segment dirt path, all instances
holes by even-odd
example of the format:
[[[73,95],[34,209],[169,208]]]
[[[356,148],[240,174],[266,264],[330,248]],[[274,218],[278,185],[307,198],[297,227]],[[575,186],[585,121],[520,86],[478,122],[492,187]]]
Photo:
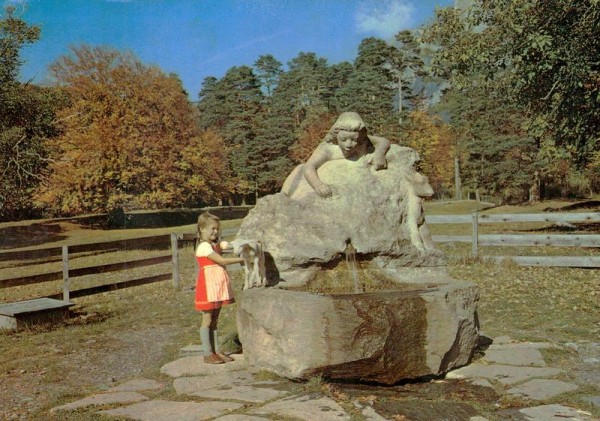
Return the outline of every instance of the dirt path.
[[[39,355],[39,363],[32,369],[14,369],[0,375],[0,419],[13,420],[41,419],[46,409],[69,396],[94,392],[108,388],[131,378],[138,377],[145,373],[156,373],[164,361],[166,348],[173,345],[172,340],[176,332],[173,326],[162,326],[157,328],[145,327],[115,334],[101,334],[84,340],[79,348],[66,353],[53,368],[44,367],[44,355]],[[60,354],[64,352],[59,343],[55,343],[44,353],[53,353]],[[23,367],[32,363],[23,361]],[[10,335],[1,340],[11,340]]]

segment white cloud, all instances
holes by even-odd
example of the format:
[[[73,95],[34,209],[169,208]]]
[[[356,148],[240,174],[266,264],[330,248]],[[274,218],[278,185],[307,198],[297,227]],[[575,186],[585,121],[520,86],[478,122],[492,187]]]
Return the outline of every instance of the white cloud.
[[[292,31],[291,29],[287,29],[270,35],[257,37],[246,41],[243,43],[239,44],[210,57],[202,62],[202,64],[206,64],[218,61],[229,56],[233,52],[246,49],[251,46],[261,44],[273,39],[277,38]]]
[[[392,37],[401,30],[411,28],[414,24],[414,18],[415,8],[411,1],[403,0],[367,0],[360,4],[355,14],[355,20],[357,28],[359,32],[370,32],[387,39]]]

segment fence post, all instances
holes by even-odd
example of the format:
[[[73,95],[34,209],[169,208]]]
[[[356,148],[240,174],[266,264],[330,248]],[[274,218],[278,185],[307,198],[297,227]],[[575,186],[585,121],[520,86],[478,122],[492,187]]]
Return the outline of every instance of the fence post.
[[[70,299],[70,288],[69,269],[68,246],[63,244],[62,249],[62,261],[63,283],[63,301],[68,302]]]
[[[476,210],[472,215],[472,254],[475,258],[476,257],[478,253],[478,213]]]
[[[178,241],[178,234],[171,234],[171,245],[173,270],[173,287],[179,290],[179,264]]]

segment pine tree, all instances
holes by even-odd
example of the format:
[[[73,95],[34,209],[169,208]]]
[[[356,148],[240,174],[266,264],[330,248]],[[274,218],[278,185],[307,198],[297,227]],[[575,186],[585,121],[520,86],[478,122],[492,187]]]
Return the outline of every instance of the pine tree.
[[[253,151],[258,150],[256,137],[263,99],[259,80],[248,65],[230,68],[222,79],[209,78],[205,79],[198,106],[200,112],[199,123],[203,130],[215,129],[223,139],[230,152],[229,157],[229,167],[238,187],[235,192],[242,196],[256,191],[256,176],[262,158]]]
[[[262,86],[264,87],[266,96],[271,97],[274,89],[278,84],[280,75],[283,74],[282,63],[269,54],[265,55],[261,55],[255,62],[254,65],[258,79],[262,82]]]

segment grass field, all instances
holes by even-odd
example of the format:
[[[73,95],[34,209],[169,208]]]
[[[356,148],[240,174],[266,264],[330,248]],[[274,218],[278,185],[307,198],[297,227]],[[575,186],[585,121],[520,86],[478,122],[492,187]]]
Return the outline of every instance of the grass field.
[[[192,250],[188,247],[180,251],[181,288],[175,291],[169,281],[76,299],[73,317],[60,326],[38,326],[17,332],[0,332],[0,419],[9,414],[23,415],[28,419],[55,419],[45,413],[50,407],[71,401],[129,379],[142,376],[161,380],[160,366],[176,358],[181,347],[198,342],[199,317],[193,310],[193,289],[195,270]],[[507,335],[515,339],[549,341],[560,344],[568,342],[598,342],[600,333],[600,269],[529,268],[508,264],[499,266],[482,259],[471,258],[469,244],[441,245],[449,258],[448,270],[453,277],[477,283],[481,289],[479,312],[483,332],[490,337]],[[23,222],[14,224],[0,224],[0,250],[9,250],[87,243],[170,233],[192,233],[196,228],[192,225],[171,228],[109,231],[79,226],[71,220]],[[3,289],[0,302],[42,295],[60,289],[60,283]],[[480,203],[466,201],[458,203],[427,203],[426,214],[468,213],[483,208]],[[490,209],[483,212],[505,213],[512,212],[531,213],[572,204],[565,202],[545,202],[535,207],[507,207]],[[235,305],[225,308],[220,319],[221,337],[235,333]],[[555,363],[574,373],[572,380],[578,382],[576,358],[568,353],[558,353],[550,356]],[[31,273],[33,267],[14,267],[14,262],[1,262],[0,280]],[[554,228],[541,224],[522,224],[512,227],[487,227],[491,232],[549,230]],[[112,252],[74,260],[79,265],[105,264],[117,258]],[[430,227],[433,234],[469,234],[470,226],[435,226]],[[128,276],[139,277],[162,269],[169,272],[169,263],[163,268],[137,268]],[[132,250],[127,258],[148,257],[163,250]],[[242,282],[241,272],[232,272],[235,289],[240,290]],[[101,275],[106,282],[120,280],[120,272]],[[235,228],[241,221],[223,221],[223,229]],[[73,419],[90,419],[84,411],[73,415]],[[600,391],[586,386],[582,392],[599,395]],[[61,262],[51,262],[48,267],[43,270],[56,270]],[[570,250],[570,252],[599,254],[597,250]],[[576,400],[576,395],[564,397],[564,404]],[[597,227],[584,232],[600,233]],[[539,248],[538,253],[549,253],[548,249]],[[599,210],[583,208],[588,212]],[[174,393],[168,389],[163,394]]]

